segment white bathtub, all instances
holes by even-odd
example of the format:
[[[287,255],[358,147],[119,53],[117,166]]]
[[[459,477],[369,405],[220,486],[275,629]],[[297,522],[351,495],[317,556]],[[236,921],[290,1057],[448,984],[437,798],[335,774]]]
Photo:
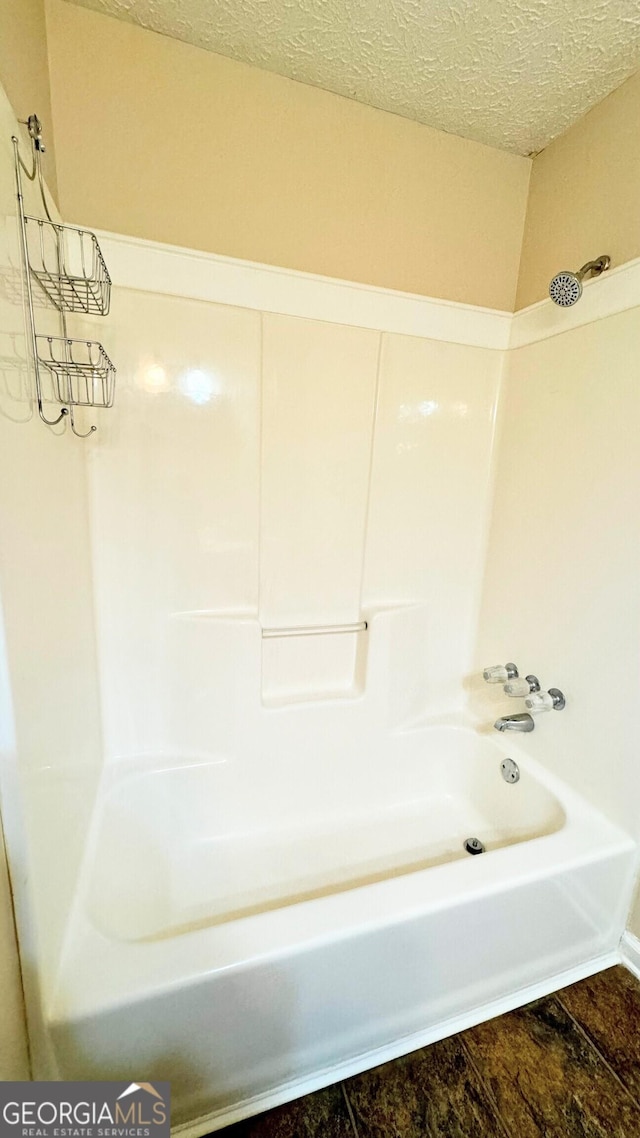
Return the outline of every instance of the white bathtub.
[[[635,860],[634,842],[575,794],[519,752],[512,738],[485,737],[467,726],[432,726],[390,735],[365,764],[348,764],[338,747],[314,762],[316,783],[309,785],[306,762],[270,756],[247,788],[241,761],[183,762],[146,757],[112,765],[107,770],[82,878],[54,988],[44,999],[50,1054],[38,1076],[53,1078],[163,1078],[172,1081],[174,1122],[200,1134],[402,1053],[613,962]],[[518,760],[522,778],[513,786],[502,779],[499,764],[506,753]],[[474,836],[485,842],[487,853],[471,857],[463,851],[463,839]]]

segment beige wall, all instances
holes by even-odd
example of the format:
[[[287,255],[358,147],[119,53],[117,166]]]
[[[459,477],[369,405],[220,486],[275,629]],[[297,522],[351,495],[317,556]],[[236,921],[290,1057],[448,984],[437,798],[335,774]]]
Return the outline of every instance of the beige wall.
[[[514,303],[530,162],[193,47],[59,0],[46,0],[61,212],[67,219],[133,235],[357,281],[509,310]]]
[[[47,149],[43,165],[49,188],[55,194],[56,180],[44,5],[44,0],[0,0],[0,80],[18,118],[25,119],[33,112],[37,113],[42,123]]]
[[[640,255],[640,77],[637,73],[534,159],[532,172],[518,291],[517,307],[521,308],[546,297],[550,278],[561,269],[574,269],[603,253],[610,253],[614,267]]]
[[[551,276],[561,267],[573,268],[606,250],[616,265],[640,255],[640,74],[631,78],[534,160],[522,241],[530,162],[195,48],[58,0],[0,0],[0,77],[20,118],[36,108],[44,123],[48,145],[47,178],[55,192],[50,69],[63,215],[87,224],[220,253],[492,307],[512,309],[521,250],[517,308],[544,298]],[[49,67],[45,31],[45,8],[49,42]],[[83,92],[82,115],[76,98]]]

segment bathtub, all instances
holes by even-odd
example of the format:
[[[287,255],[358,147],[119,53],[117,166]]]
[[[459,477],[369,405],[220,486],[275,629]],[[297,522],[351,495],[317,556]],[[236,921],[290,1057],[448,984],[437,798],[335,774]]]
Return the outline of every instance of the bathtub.
[[[44,1000],[48,1055],[36,1077],[73,1079],[118,1078],[170,1079],[174,1127],[197,1136],[389,1059],[613,963],[636,859],[633,840],[517,748],[513,738],[487,736],[468,723],[430,724],[389,735],[356,765],[333,743],[310,784],[303,756],[270,756],[247,780],[247,767],[234,756],[198,758],[140,756],[107,766],[84,866],[54,983]],[[500,761],[507,755],[517,760],[521,777],[515,784],[503,780]],[[469,836],[481,839],[487,852],[471,857],[462,845]]]

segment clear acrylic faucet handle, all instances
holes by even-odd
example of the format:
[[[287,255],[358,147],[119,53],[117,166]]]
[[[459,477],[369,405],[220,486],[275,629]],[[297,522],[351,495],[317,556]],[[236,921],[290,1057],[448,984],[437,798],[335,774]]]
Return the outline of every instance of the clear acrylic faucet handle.
[[[497,665],[488,667],[483,670],[483,678],[485,682],[495,684],[499,683],[503,684],[510,680],[518,678],[518,670],[515,664],[511,663],[505,665]]]
[[[534,715],[553,710],[554,705],[552,698],[548,692],[532,693],[525,698],[525,704],[530,713]]]
[[[537,692],[532,692],[529,696],[525,698],[525,704],[532,715],[536,715],[535,714],[552,710],[562,710],[565,706],[565,699],[563,694],[559,689],[551,688],[547,691]]]
[[[531,693],[540,691],[540,684],[536,677],[531,674],[526,677],[519,677],[504,684],[504,690],[507,695],[511,697],[528,697]]]

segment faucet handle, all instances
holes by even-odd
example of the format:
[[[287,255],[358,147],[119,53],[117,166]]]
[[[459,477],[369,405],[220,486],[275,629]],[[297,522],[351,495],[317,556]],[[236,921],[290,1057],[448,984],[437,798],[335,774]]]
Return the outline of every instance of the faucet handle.
[[[485,668],[483,671],[483,679],[488,683],[504,683],[518,677],[518,670],[515,664],[511,663],[504,665],[497,665]]]
[[[552,688],[545,692],[534,692],[525,698],[525,704],[531,714],[537,714],[553,710],[562,710],[565,706],[565,699],[562,692],[558,689]]]
[[[524,678],[520,677],[511,680],[504,684],[504,690],[507,695],[511,697],[525,697],[529,695],[540,691],[540,684],[537,678],[533,675],[529,675]]]

